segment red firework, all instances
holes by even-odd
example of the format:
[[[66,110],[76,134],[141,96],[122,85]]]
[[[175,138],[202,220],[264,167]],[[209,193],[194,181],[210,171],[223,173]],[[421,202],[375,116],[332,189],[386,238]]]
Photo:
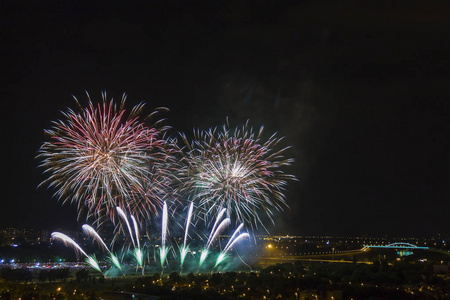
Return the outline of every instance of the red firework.
[[[48,177],[41,184],[55,189],[55,195],[64,202],[76,203],[79,211],[79,216],[84,215],[84,210],[87,209],[87,217],[93,216],[99,224],[103,216],[113,219],[118,206],[134,215],[141,221],[149,218],[160,210],[171,181],[167,165],[171,158],[166,141],[161,137],[168,127],[158,127],[159,121],[149,128],[140,116],[145,104],[136,105],[127,116],[124,106],[126,95],[123,96],[120,105],[115,104],[113,100],[107,101],[106,94],[102,93],[102,103],[94,104],[89,97],[88,106],[77,112],[70,109],[63,113],[65,119],[53,122],[53,127],[45,131],[50,137],[50,141],[44,142],[40,149],[38,157]],[[157,108],[150,116],[162,110]]]

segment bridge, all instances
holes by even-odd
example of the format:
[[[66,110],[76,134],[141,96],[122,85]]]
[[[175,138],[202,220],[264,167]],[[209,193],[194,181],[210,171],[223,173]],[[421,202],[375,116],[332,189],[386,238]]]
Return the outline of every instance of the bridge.
[[[417,246],[409,243],[405,243],[397,242],[398,243],[394,243],[387,245],[364,245],[363,250],[367,249],[368,248],[375,248],[394,249],[422,249],[426,250],[430,248],[429,247]]]

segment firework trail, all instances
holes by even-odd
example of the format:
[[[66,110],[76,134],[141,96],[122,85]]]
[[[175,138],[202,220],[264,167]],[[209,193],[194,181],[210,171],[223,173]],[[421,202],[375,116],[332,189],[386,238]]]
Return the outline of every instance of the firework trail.
[[[99,272],[101,272],[101,270],[99,266],[96,258],[95,255],[87,255],[85,251],[74,241],[68,236],[62,233],[58,232],[53,232],[51,235],[52,239],[62,241],[66,246],[70,246],[73,247],[77,255],[80,253],[84,255],[86,258],[86,262]]]
[[[120,270],[122,270],[122,267],[119,260],[117,256],[111,252],[110,253],[110,261]]]
[[[209,242],[211,238],[211,237],[215,231],[216,227],[218,224],[222,219],[223,215],[226,211],[226,210],[224,207],[218,214],[216,218],[216,220],[211,230],[211,232],[207,242],[208,245],[209,243]]]
[[[209,248],[212,243],[219,234],[229,225],[230,225],[231,222],[229,218],[227,218],[223,220],[217,228],[215,232],[211,235],[209,240],[204,249],[203,249],[200,257],[199,266],[201,266],[209,254]]]
[[[167,238],[167,234],[168,216],[167,205],[165,202],[163,206],[162,223],[162,232],[161,236],[162,242],[162,246],[165,246],[166,238]]]
[[[136,235],[137,247],[140,248],[140,242],[138,226],[135,218],[133,217],[135,216],[131,216],[131,218],[133,222],[135,234]]]
[[[139,248],[135,248],[134,251],[131,252],[135,259],[139,267],[142,267],[143,265],[143,258],[144,258],[142,250]]]
[[[188,234],[189,227],[191,222],[191,220],[193,209],[193,202],[191,202],[188,213],[188,216],[185,227],[186,227],[185,231],[184,240],[184,247],[186,247],[186,243]]]
[[[227,249],[234,239],[234,238],[236,235],[237,234],[238,234],[241,229],[242,229],[244,225],[243,223],[238,226],[240,227],[238,227],[230,238],[228,243],[226,245],[224,249]]]
[[[133,217],[135,216],[131,216],[132,221],[133,221],[136,238],[137,244],[137,248],[134,249],[133,255],[135,258],[138,264],[138,266],[142,267],[143,266],[143,262],[144,256],[142,249],[140,248],[139,233],[138,226],[135,218]],[[142,269],[143,274],[144,273],[144,269]]]
[[[102,239],[94,229],[90,226],[86,224],[85,223],[82,227],[83,232],[89,236],[93,237],[94,240],[97,241],[97,242],[101,248],[108,252],[110,252],[109,248],[107,246]]]
[[[86,224],[85,223],[82,227],[83,232],[92,237],[99,245],[102,249],[106,250],[109,254],[110,261],[119,269],[122,270],[122,268],[119,260],[117,256],[113,253],[110,250],[104,242],[100,236],[90,225]]]
[[[199,262],[199,267],[201,266],[206,259],[209,254],[209,249],[210,245],[214,242],[215,238],[228,226],[231,222],[229,218],[224,219],[217,227],[217,225],[221,219],[226,210],[222,209],[219,213],[212,229],[208,239],[206,245],[202,250],[202,251]]]
[[[234,234],[233,236],[229,241],[224,249],[219,255],[216,262],[215,267],[221,263],[226,257],[226,253],[232,248],[235,243],[244,238],[249,238],[249,234],[247,233],[242,233],[237,237],[234,239],[233,240]]]
[[[195,201],[203,218],[207,220],[223,208],[226,208],[228,217],[233,217],[237,223],[247,223],[256,228],[259,224],[265,228],[263,221],[266,215],[273,223],[273,213],[287,207],[284,192],[288,180],[295,180],[294,176],[283,173],[281,168],[291,164],[294,159],[284,158],[283,153],[290,147],[278,149],[282,138],[277,138],[275,133],[268,140],[263,140],[263,126],[256,134],[247,122],[244,127],[231,130],[225,125],[221,131],[216,128],[205,131],[194,131],[194,140],[190,143],[185,135],[181,134],[185,145],[184,150],[185,154],[184,162],[179,171],[179,177],[182,182],[180,192],[185,194]]]
[[[131,217],[134,228],[134,235],[133,233],[129,222],[125,213],[120,207],[116,207],[117,211],[119,215],[125,222],[127,226],[129,233],[134,249],[133,251],[128,251],[133,255],[136,260],[138,268],[143,266],[143,260],[144,256],[141,247],[140,249],[140,245],[138,227],[136,220],[132,215]],[[136,243],[134,240],[133,235],[136,239]]]
[[[182,269],[185,259],[186,256],[189,251],[189,246],[186,245],[188,234],[189,226],[190,226],[193,209],[193,202],[191,202],[188,212],[188,215],[186,220],[185,229],[184,241],[182,246],[180,248],[180,269]]]
[[[101,272],[101,270],[98,264],[98,260],[96,258],[95,254],[91,254],[93,255],[89,255],[86,259],[86,262],[89,262],[87,263],[96,270],[100,272]]]
[[[169,250],[167,246],[166,245],[167,232],[168,218],[167,204],[164,202],[163,208],[162,221],[161,243],[160,252],[160,261],[162,269],[163,269],[164,263],[166,259]]]
[[[225,228],[231,224],[231,222],[229,218],[225,218],[220,224],[217,228],[213,235],[211,237],[207,244],[206,248],[208,249],[213,242],[216,238]]]
[[[132,241],[133,247],[136,247],[136,245],[134,241],[133,235],[130,224],[129,223],[126,215],[123,210],[119,207],[116,207],[117,211],[119,215],[125,222],[129,231],[130,237]]]
[[[39,151],[38,157],[41,161],[40,166],[49,177],[40,184],[55,189],[55,196],[65,202],[76,203],[80,217],[87,209],[87,217],[94,217],[100,225],[104,216],[113,220],[116,206],[125,207],[141,221],[149,219],[161,207],[163,199],[167,193],[172,179],[168,167],[171,156],[170,148],[162,137],[167,128],[159,126],[160,120],[148,128],[144,123],[144,118],[140,117],[145,104],[136,105],[127,116],[124,107],[126,96],[123,96],[120,105],[106,99],[106,93],[102,93],[103,101],[95,105],[90,99],[86,108],[81,107],[77,99],[75,99],[81,110],[80,113],[70,109],[63,113],[63,120],[54,121],[52,128],[45,131],[50,137],[50,141],[44,142]],[[150,117],[162,110],[158,108]]]
[[[73,247],[77,255],[81,253],[82,254],[87,257],[89,257],[88,256],[84,250],[74,241],[68,236],[62,233],[58,232],[53,232],[51,235],[52,239],[62,241],[66,246],[70,246]]]

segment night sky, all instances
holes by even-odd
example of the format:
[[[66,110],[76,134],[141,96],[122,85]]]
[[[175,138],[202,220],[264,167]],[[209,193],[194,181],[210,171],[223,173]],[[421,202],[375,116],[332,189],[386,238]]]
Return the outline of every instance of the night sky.
[[[76,208],[58,203],[50,190],[36,187],[44,178],[35,158],[38,148],[46,138],[43,131],[68,107],[77,108],[71,94],[86,104],[85,89],[96,100],[101,100],[101,90],[118,100],[125,91],[128,95],[128,108],[144,100],[148,112],[159,106],[169,107],[166,124],[173,127],[172,134],[223,125],[227,116],[232,126],[243,124],[247,118],[256,129],[263,125],[268,134],[275,132],[285,137],[284,146],[293,145],[286,154],[297,161],[288,171],[297,176],[300,182],[290,182],[286,195],[290,208],[274,217],[278,225],[270,228],[271,233],[352,235],[424,235],[450,232],[449,154],[450,150],[450,6],[449,2],[417,1],[357,1],[345,4],[290,1],[122,1],[15,1],[0,1],[0,77],[2,157],[2,183],[0,225],[53,230],[57,228],[78,228]]]

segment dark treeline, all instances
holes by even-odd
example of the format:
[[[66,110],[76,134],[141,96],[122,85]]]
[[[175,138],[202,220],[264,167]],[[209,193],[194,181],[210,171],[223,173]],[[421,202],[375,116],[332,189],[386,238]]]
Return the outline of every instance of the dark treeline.
[[[6,281],[27,282],[35,281],[40,282],[45,282],[64,281],[71,276],[70,268],[50,269],[33,270],[26,268],[14,269],[6,267],[0,269],[0,277]],[[77,274],[81,271],[88,272],[84,270],[81,270],[76,273]]]
[[[91,273],[84,268],[73,273],[66,269],[42,270],[35,272],[25,269],[14,269],[4,268],[0,270],[2,299],[20,297],[31,294],[43,298],[50,296],[63,299],[72,298],[75,291],[85,296],[89,295],[90,299],[100,299],[104,293],[125,292],[158,296],[164,299],[232,299],[236,298],[253,299],[298,299],[317,294],[318,299],[324,299],[331,295],[338,299],[446,299],[450,293],[450,279],[448,275],[433,273],[433,263],[427,262],[412,263],[405,261],[390,263],[380,259],[372,264],[340,263],[318,263],[304,264],[299,262],[279,264],[265,268],[259,272],[228,272],[208,274],[196,274],[192,273],[181,275],[177,272],[162,275],[158,274],[143,276],[129,276],[105,279],[97,273]],[[55,295],[56,286],[61,288]]]

